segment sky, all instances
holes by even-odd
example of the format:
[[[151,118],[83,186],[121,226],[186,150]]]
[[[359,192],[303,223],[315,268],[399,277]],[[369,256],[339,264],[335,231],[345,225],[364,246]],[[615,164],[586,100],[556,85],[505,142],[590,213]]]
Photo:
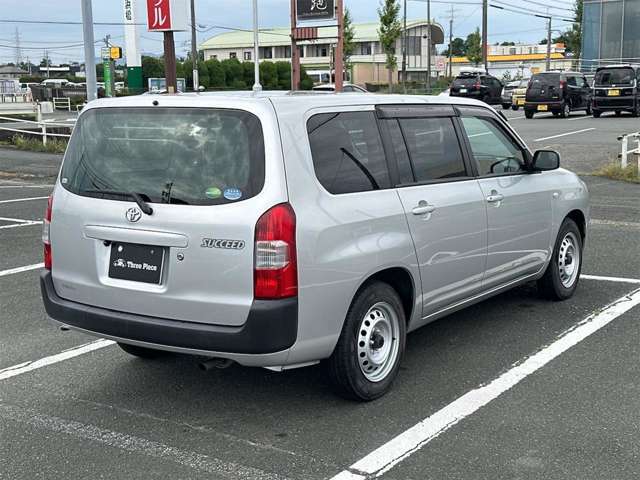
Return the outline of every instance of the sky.
[[[80,0],[0,0],[0,64],[15,61],[15,28],[19,29],[23,56],[38,64],[43,57],[45,47],[49,50],[53,64],[83,60],[82,38],[82,25],[43,25],[4,23],[8,20],[81,21]],[[240,28],[252,28],[251,0],[196,0],[197,24],[206,26],[198,36],[199,43],[214,35],[224,31],[213,26]],[[536,43],[546,36],[546,20],[494,8],[489,8],[489,42],[494,43],[506,41]],[[433,19],[444,27],[446,40],[449,34],[449,19],[452,5],[454,9],[454,36],[464,37],[481,25],[481,0],[432,0],[431,12]],[[289,0],[259,0],[259,20],[261,28],[265,28],[289,25]],[[123,15],[123,0],[93,0],[94,22],[121,22]],[[377,21],[377,8],[380,0],[344,0],[352,14],[355,22]],[[512,5],[531,10],[546,11],[540,4],[546,4],[568,9],[572,8],[572,0],[537,0],[537,4],[528,0],[492,0],[504,5]],[[141,49],[143,53],[162,53],[162,34],[147,31],[143,25],[140,29],[141,37]],[[114,44],[124,46],[123,26],[108,26],[96,25],[94,31],[96,41],[110,33]],[[409,19],[426,19],[426,0],[408,0],[407,14]],[[184,55],[188,49],[189,34],[180,32],[175,37],[178,56]],[[146,22],[146,0],[135,0],[139,22]],[[570,25],[555,19],[553,28],[564,30]],[[569,11],[553,10],[554,14],[571,16]],[[99,56],[99,45],[95,54]]]

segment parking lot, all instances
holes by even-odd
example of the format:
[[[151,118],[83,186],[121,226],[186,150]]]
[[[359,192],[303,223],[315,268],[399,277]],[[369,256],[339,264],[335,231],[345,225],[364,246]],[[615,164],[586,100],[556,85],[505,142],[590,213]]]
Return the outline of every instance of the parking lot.
[[[278,373],[239,367],[202,372],[193,357],[170,354],[149,362],[131,357],[107,341],[56,328],[46,320],[38,285],[41,257],[41,222],[58,158],[0,149],[0,460],[0,479],[98,478],[361,479],[474,479],[637,478],[640,469],[638,364],[640,357],[640,186],[584,175],[592,196],[592,218],[586,246],[582,280],[574,298],[560,304],[539,299],[534,285],[526,285],[432,323],[408,336],[406,357],[394,389],[382,399],[364,405],[341,400],[331,392],[321,366]],[[564,166],[586,175],[619,152],[618,135],[638,130],[638,119],[629,116],[592,118],[578,112],[565,120],[542,114],[526,121],[523,111],[504,111],[531,149],[552,148],[562,152]]]

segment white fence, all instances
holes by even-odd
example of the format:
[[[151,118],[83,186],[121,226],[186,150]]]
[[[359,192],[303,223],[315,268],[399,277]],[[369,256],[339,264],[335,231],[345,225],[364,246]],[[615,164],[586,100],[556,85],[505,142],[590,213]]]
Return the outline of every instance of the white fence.
[[[43,144],[46,145],[48,136],[49,137],[69,138],[75,124],[63,123],[59,123],[40,121],[32,121],[0,116],[0,120],[7,121],[10,126],[3,126],[7,123],[0,123],[0,131],[6,131],[25,134],[41,136]],[[47,128],[51,129],[54,128],[58,129],[63,128],[69,129],[70,133],[68,134],[52,133],[47,131]],[[24,128],[12,128],[14,127],[24,125]],[[31,127],[33,129],[25,129]]]
[[[621,153],[619,157],[621,161],[621,167],[626,169],[629,164],[629,155],[635,155],[638,166],[638,175],[640,179],[640,132],[634,132],[636,133],[625,134],[617,138],[622,142],[621,149]],[[635,148],[629,148],[631,142],[635,142],[636,145]]]

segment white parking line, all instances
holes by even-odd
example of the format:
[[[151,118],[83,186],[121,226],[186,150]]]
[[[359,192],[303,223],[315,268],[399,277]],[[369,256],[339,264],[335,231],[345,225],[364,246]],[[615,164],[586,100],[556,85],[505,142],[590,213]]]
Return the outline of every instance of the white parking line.
[[[17,188],[52,188],[55,186],[53,185],[0,185],[0,189]]]
[[[583,129],[575,131],[565,133],[552,136],[536,139],[533,141],[538,142],[553,139],[562,137],[575,134],[583,133],[589,131],[595,130],[595,128],[585,128],[587,129]]]
[[[568,119],[567,121],[574,121],[587,119],[591,119],[593,118],[590,114],[589,116],[585,115],[585,116],[576,117]]]
[[[591,315],[559,336],[557,340],[518,364],[489,383],[468,392],[429,417],[420,422],[383,445],[335,476],[332,480],[363,480],[382,475],[420,449],[444,432],[492,401],[562,354],[634,307],[640,304],[640,288],[618,299],[603,309]]]
[[[48,197],[46,196],[44,197],[36,197],[24,198],[16,199],[4,200],[0,200],[0,204],[4,204],[20,202],[27,201],[38,200],[47,199]]]
[[[44,267],[44,263],[37,263],[39,264],[35,264],[19,267],[14,268],[6,270],[0,271],[0,277],[6,276],[23,272],[38,269]]]
[[[636,284],[640,284],[640,279],[631,278],[625,277],[613,277],[605,276],[589,275],[581,274],[581,279],[601,281],[605,281],[623,283]]]
[[[14,224],[0,226],[0,230],[4,229],[8,229],[36,225],[42,225],[43,221],[29,220],[12,218],[4,217],[0,217],[0,221],[10,222],[14,222]]]

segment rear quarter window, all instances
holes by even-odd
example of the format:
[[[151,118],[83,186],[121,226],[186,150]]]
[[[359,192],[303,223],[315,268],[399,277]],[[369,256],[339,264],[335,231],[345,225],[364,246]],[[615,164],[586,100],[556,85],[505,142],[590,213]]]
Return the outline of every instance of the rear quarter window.
[[[318,180],[327,191],[333,194],[344,194],[390,188],[390,180],[386,159],[374,112],[341,112],[314,115],[306,122],[315,173]]]

